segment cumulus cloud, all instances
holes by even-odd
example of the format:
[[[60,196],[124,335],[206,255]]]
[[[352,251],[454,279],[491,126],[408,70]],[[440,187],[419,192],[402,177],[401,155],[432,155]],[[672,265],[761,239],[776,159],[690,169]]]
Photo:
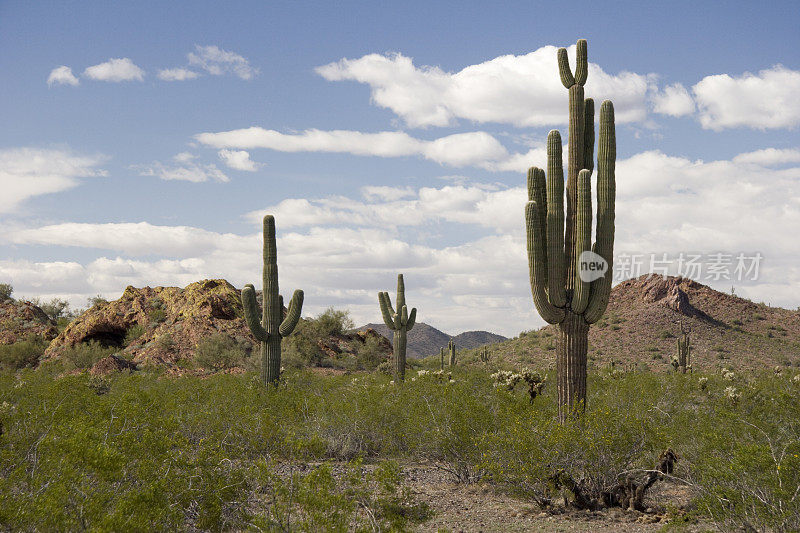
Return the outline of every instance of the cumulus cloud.
[[[79,81],[77,77],[74,76],[70,67],[62,65],[52,70],[48,77],[47,82],[49,86],[58,85],[68,85],[75,86],[79,85]]]
[[[411,127],[452,125],[459,118],[473,121],[510,123],[521,127],[566,124],[568,93],[559,80],[555,46],[545,46],[525,55],[506,55],[450,73],[435,66],[415,66],[412,59],[399,53],[386,55],[370,54],[357,59],[345,59],[316,68],[316,72],[329,81],[353,80],[370,86],[373,104],[392,110]],[[617,123],[645,121],[647,113],[647,93],[655,88],[655,76],[624,72],[615,75],[607,74],[598,64],[590,63],[585,96],[614,100]],[[575,45],[568,48],[571,65],[575,66]]]
[[[203,164],[195,163],[196,156],[187,152],[182,152],[173,157],[173,161],[178,164],[166,164],[159,162],[155,162],[150,165],[137,165],[132,168],[139,169],[139,175],[144,176],[154,176],[164,180],[188,181],[194,183],[199,183],[208,181],[229,182],[229,177],[222,172],[215,164]]]
[[[128,58],[112,58],[107,61],[93,66],[87,67],[84,71],[83,75],[91,79],[99,81],[115,82],[130,81],[143,81],[145,72]]]
[[[652,96],[653,108],[655,112],[676,117],[684,116],[693,114],[695,110],[695,103],[691,96],[685,87],[681,83],[676,83],[671,85],[666,86],[663,90],[656,93]]]
[[[0,212],[14,211],[26,200],[35,196],[63,191],[78,186],[82,178],[105,176],[107,171],[96,168],[108,158],[99,155],[91,156],[77,154],[67,149],[47,149],[24,147],[18,148],[0,149],[0,188],[3,192],[0,196]]]
[[[158,73],[158,78],[164,81],[183,81],[198,78],[198,73],[189,69],[183,68],[172,68],[170,69],[161,69]]]
[[[225,165],[232,169],[244,171],[256,171],[258,165],[250,159],[250,156],[248,152],[243,150],[239,151],[226,149],[222,149],[218,153],[219,158],[223,161]]]
[[[714,75],[705,77],[692,88],[699,109],[701,125],[705,128],[719,131],[727,128],[746,127],[759,129],[792,128],[800,124],[800,99],[796,98],[800,90],[800,72],[778,65],[755,74],[745,73],[737,78],[726,74]]]
[[[286,134],[258,127],[214,133],[202,133],[194,136],[200,143],[217,148],[264,148],[285,152],[316,152],[349,153],[354,155],[388,157],[419,156],[439,163],[457,167],[470,166],[485,166],[508,159],[508,152],[497,139],[485,132],[470,132],[451,135],[430,141],[420,140],[402,132],[388,132],[368,133],[346,130],[325,131],[314,129],[297,134]]]
[[[226,51],[214,45],[205,46],[195,45],[195,51],[188,54],[189,64],[200,68],[213,75],[221,75],[227,73],[231,73],[244,80],[251,80],[259,71],[252,67],[247,59],[240,55],[230,51]]]
[[[6,241],[22,245],[61,245],[110,250],[119,254],[80,263],[17,263],[0,260],[0,279],[8,279],[25,294],[36,293],[32,272],[46,272],[64,292],[119,295],[126,285],[184,285],[206,277],[224,277],[238,286],[257,280],[261,259],[258,223],[265,212],[275,214],[278,224],[278,259],[283,293],[299,288],[306,290],[306,315],[318,313],[331,305],[349,308],[357,322],[380,321],[374,294],[392,288],[398,271],[406,275],[408,301],[420,308],[420,319],[453,334],[468,329],[491,329],[509,335],[543,324],[534,311],[529,291],[523,212],[526,196],[523,177],[519,186],[509,187],[492,183],[410,188],[365,186],[359,195],[286,199],[248,215],[253,223],[253,234],[235,235],[182,226],[157,226],[146,223],[58,224],[7,232]],[[761,252],[764,257],[759,281],[736,286],[737,292],[793,308],[799,304],[793,287],[800,283],[799,257],[793,234],[800,223],[800,162],[794,149],[765,149],[718,161],[693,160],[649,150],[617,162],[616,251],[620,253]],[[459,223],[463,241],[455,245],[427,243],[420,234],[437,234],[444,224]],[[732,282],[700,280],[727,291]]]

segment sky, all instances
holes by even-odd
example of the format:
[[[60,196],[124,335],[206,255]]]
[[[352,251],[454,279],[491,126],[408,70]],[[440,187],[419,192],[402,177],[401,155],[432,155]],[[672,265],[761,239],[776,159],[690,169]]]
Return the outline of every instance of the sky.
[[[276,215],[281,293],[305,290],[304,316],[315,316],[327,308],[348,309],[356,324],[380,321],[377,291],[394,292],[397,273],[404,273],[408,305],[418,307],[418,319],[451,334],[484,329],[509,336],[544,325],[533,306],[528,277],[524,218],[526,169],[546,165],[545,142],[551,128],[567,139],[568,96],[558,77],[556,50],[566,46],[573,68],[576,39],[588,40],[588,98],[614,101],[617,134],[615,280],[650,272],[688,275],[719,290],[791,309],[800,307],[800,134],[800,12],[795,1],[747,2],[299,2],[0,2],[0,247],[0,282],[13,284],[15,298],[66,299],[77,309],[91,297],[118,298],[126,286],[183,286],[205,278],[224,278],[238,287],[261,284],[261,219],[267,212]]]

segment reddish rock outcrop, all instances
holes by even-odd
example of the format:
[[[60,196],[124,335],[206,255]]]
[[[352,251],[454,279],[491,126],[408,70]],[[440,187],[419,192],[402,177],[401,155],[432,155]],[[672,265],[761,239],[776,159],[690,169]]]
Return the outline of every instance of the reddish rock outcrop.
[[[106,346],[117,347],[137,364],[163,364],[171,367],[179,360],[193,358],[197,344],[201,339],[221,333],[249,345],[253,345],[253,340],[244,321],[239,291],[224,279],[198,281],[183,288],[174,287],[136,288],[128,286],[118,300],[94,306],[75,319],[49,346],[44,355],[45,359],[59,356],[65,348],[81,343],[96,341]]]
[[[0,302],[0,345],[12,344],[33,336],[41,337],[48,342],[58,335],[58,330],[54,321],[50,319],[42,309],[30,302],[9,299]]]
[[[100,360],[91,367],[90,372],[91,375],[107,375],[115,372],[130,371],[136,370],[136,365],[114,354],[113,354]]]

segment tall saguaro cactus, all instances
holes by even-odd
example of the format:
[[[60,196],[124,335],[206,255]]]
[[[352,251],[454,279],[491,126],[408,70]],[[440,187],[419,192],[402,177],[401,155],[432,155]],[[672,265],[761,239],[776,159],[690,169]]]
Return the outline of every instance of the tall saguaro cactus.
[[[261,370],[261,377],[264,384],[277,384],[280,376],[281,360],[281,339],[291,334],[300,318],[304,296],[303,290],[295,290],[285,316],[283,316],[283,297],[279,294],[278,283],[277,254],[275,232],[275,223],[273,215],[266,215],[263,220],[263,311],[259,320],[259,311],[254,286],[248,283],[242,291],[242,301],[246,321],[252,333],[261,344],[262,365]]]
[[[448,344],[449,358],[449,366],[454,367],[456,364],[456,356],[457,358],[456,346],[453,339],[451,339]]]
[[[687,368],[691,368],[691,359],[690,352],[691,348],[689,335],[691,331],[690,327],[686,329],[681,321],[680,325],[681,333],[677,340],[677,361],[680,372],[686,374]]]
[[[378,297],[383,320],[387,327],[394,332],[393,337],[394,375],[396,380],[403,381],[405,373],[407,334],[413,327],[416,319],[416,308],[412,308],[409,314],[405,300],[403,275],[399,273],[397,284],[397,295],[396,300],[397,312],[392,308],[390,296],[387,292],[379,292]]]
[[[569,138],[568,171],[566,183],[566,224],[564,204],[565,199],[561,136],[557,130],[550,131],[547,141],[547,178],[544,170],[532,166],[528,173],[528,201],[526,208],[527,243],[531,288],[535,305],[540,314],[547,322],[558,325],[560,332],[557,351],[559,418],[562,422],[576,409],[585,409],[586,393],[586,374],[589,326],[602,316],[608,304],[612,278],[614,224],[616,147],[613,103],[605,100],[601,106],[597,169],[597,192],[598,204],[595,243],[591,243],[592,215],[591,174],[593,170],[594,130],[594,103],[592,99],[584,99],[584,87],[588,74],[587,46],[585,39],[577,42],[577,62],[574,76],[569,65],[566,49],[558,50],[558,64],[562,83],[569,91]],[[606,261],[607,269],[600,279],[587,279],[586,272],[581,276],[581,254],[590,250]]]

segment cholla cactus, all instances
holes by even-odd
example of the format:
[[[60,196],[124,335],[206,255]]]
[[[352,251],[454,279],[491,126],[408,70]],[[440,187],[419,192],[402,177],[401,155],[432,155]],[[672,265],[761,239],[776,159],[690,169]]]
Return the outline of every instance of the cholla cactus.
[[[241,295],[246,322],[251,332],[261,344],[262,365],[261,374],[263,385],[278,383],[281,372],[281,339],[291,334],[300,318],[304,296],[303,290],[295,290],[285,316],[283,314],[283,297],[279,294],[278,283],[277,254],[275,232],[275,223],[273,215],[266,215],[263,220],[263,310],[259,321],[259,311],[254,288],[252,284],[245,285]]]
[[[494,381],[494,388],[504,388],[509,391],[513,391],[518,382],[522,379],[522,375],[508,370],[500,370],[490,376]]]
[[[699,378],[698,382],[701,390],[705,390],[707,387],[708,382],[708,378],[706,377],[702,377],[700,378]]]
[[[544,320],[559,327],[560,333],[557,348],[557,365],[559,418],[562,422],[576,409],[585,409],[586,395],[588,337],[589,325],[601,318],[608,304],[612,278],[615,207],[615,170],[616,148],[613,104],[608,100],[601,105],[598,148],[597,191],[598,204],[595,243],[592,244],[592,205],[591,174],[594,168],[594,100],[584,98],[584,87],[588,74],[587,44],[584,39],[577,42],[577,61],[574,76],[568,62],[566,48],[558,49],[558,64],[562,83],[569,91],[569,139],[568,174],[566,182],[566,218],[561,134],[556,130],[550,131],[547,141],[547,180],[543,169],[532,167],[528,173],[528,201],[525,212],[531,289],[535,306]],[[607,270],[598,280],[584,280],[580,274],[580,263],[591,256],[589,252],[599,255],[606,262]]]
[[[741,393],[736,390],[736,388],[732,386],[728,386],[724,391],[725,397],[734,405],[738,404],[741,397]]]
[[[529,401],[532,403],[537,395],[540,394],[546,380],[546,376],[542,377],[538,372],[535,372],[526,367],[519,373],[506,370],[501,370],[489,376],[495,381],[494,386],[497,388],[504,388],[509,391],[513,391],[518,383],[524,381],[528,386]]]
[[[454,341],[451,339],[448,344],[449,358],[449,365],[453,368],[456,364],[456,347]]]
[[[394,371],[395,380],[404,381],[406,358],[407,334],[414,326],[417,309],[412,307],[410,314],[406,306],[403,275],[399,273],[397,284],[397,296],[396,300],[397,312],[392,308],[390,297],[386,291],[378,293],[380,308],[385,325],[394,332],[393,339]]]
[[[727,368],[723,368],[722,371],[722,377],[727,381],[732,381],[736,378],[735,374],[732,370]]]
[[[795,385],[796,384],[800,385],[800,374],[793,376],[792,381]]]

